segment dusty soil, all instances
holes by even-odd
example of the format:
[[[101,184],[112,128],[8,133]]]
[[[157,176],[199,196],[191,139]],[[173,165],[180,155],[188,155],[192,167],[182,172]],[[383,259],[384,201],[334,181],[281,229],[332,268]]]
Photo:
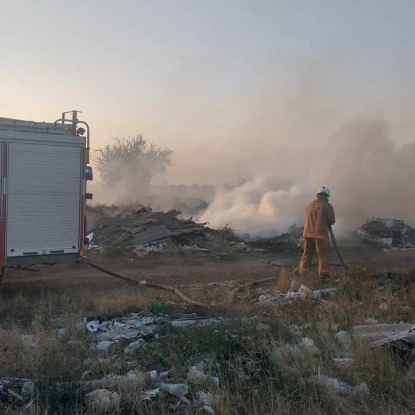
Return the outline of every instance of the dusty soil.
[[[101,255],[92,259],[97,264],[131,278],[152,281],[177,286],[195,285],[210,283],[219,283],[227,281],[268,278],[278,273],[277,267],[270,265],[270,261],[284,261],[288,270],[294,269],[297,265],[300,258],[300,253],[298,249],[291,249],[278,246],[274,247],[261,244],[261,248],[265,249],[266,253],[236,253],[220,255],[210,255],[195,253],[169,254],[154,255],[133,260],[127,257],[123,258],[112,258]],[[74,286],[104,291],[125,285],[123,282],[92,268],[86,264],[60,264],[35,272],[11,269],[7,269],[3,284],[3,291],[5,295],[22,291],[34,291],[46,289],[60,289]],[[415,250],[394,250],[385,252],[381,249],[365,245],[355,240],[341,242],[340,247],[345,260],[348,265],[362,267],[378,272],[415,268]],[[333,275],[341,276],[344,272],[339,266],[332,266]],[[334,263],[340,263],[334,251],[330,255],[330,260]]]

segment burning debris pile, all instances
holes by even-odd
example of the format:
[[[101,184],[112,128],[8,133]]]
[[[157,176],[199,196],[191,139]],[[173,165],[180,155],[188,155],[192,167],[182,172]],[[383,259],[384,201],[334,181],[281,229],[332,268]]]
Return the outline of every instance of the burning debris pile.
[[[415,248],[415,230],[402,220],[381,218],[375,218],[370,220],[369,220],[357,230],[358,236],[363,240],[371,244],[385,248]]]
[[[197,223],[191,219],[179,219],[180,211],[174,210],[167,212],[154,212],[149,208],[142,207],[140,210],[128,211],[124,210],[113,216],[103,212],[98,213],[97,217],[93,223],[88,226],[88,232],[92,233],[90,239],[91,245],[104,246],[109,246],[111,245],[134,250],[137,252],[143,251],[148,252],[162,252],[166,242],[173,240],[186,246],[198,246],[206,244],[211,238],[212,230],[206,227],[206,223]]]

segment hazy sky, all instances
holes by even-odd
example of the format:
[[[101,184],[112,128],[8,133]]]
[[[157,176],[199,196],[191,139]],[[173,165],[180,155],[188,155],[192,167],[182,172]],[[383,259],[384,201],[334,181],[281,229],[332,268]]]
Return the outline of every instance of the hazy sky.
[[[287,148],[284,157],[295,157],[296,149],[327,138],[344,123],[358,116],[383,117],[390,123],[393,135],[398,142],[411,142],[415,126],[415,24],[415,1],[411,0],[322,0],[258,1],[232,0],[161,0],[157,1],[57,0],[0,0],[2,22],[0,26],[0,116],[51,121],[59,117],[62,111],[80,109],[92,130],[92,145],[96,147],[108,141],[112,136],[143,133],[146,138],[176,150],[176,166],[168,180],[179,182],[219,182],[256,169],[250,165],[263,161],[270,166],[276,161],[267,153]]]

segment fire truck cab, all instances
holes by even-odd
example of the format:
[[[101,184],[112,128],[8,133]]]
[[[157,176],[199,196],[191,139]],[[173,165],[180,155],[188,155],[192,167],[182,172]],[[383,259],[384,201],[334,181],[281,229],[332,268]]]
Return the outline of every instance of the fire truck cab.
[[[78,111],[71,111],[62,114],[61,118],[52,123],[27,121],[5,118],[0,118],[0,195],[2,196],[0,206],[0,265],[2,278],[5,267],[26,266],[37,264],[54,264],[62,262],[83,260],[84,246],[87,242],[85,212],[86,199],[92,199],[92,194],[86,193],[88,180],[92,180],[92,169],[89,165],[90,134],[88,124],[78,119]]]

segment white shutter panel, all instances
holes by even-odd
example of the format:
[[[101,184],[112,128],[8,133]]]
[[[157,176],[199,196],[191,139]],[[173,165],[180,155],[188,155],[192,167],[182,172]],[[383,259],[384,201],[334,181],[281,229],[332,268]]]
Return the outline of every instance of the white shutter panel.
[[[10,143],[8,155],[7,202],[7,256],[47,255],[57,253],[75,253],[79,251],[80,206],[81,188],[81,147],[71,146],[22,143]]]

